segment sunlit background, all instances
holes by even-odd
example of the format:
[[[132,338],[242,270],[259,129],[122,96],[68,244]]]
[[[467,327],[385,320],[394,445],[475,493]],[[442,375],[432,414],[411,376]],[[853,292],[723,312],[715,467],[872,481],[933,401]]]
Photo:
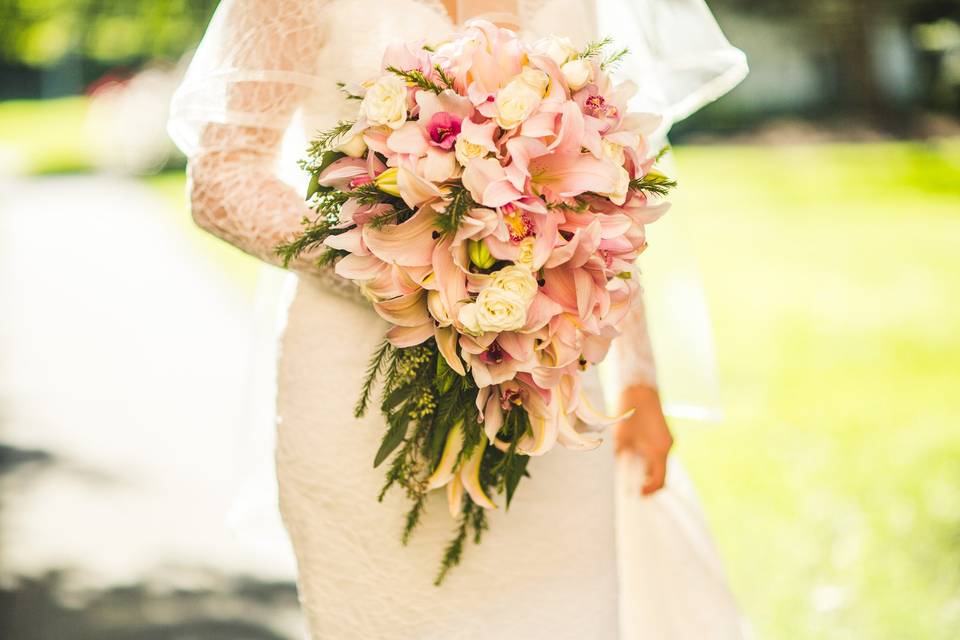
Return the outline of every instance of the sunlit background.
[[[678,427],[678,452],[696,479],[737,595],[760,639],[955,639],[960,637],[960,3],[956,0],[716,0],[710,4],[731,41],[746,51],[753,73],[732,95],[675,127],[680,186],[673,215],[687,216],[712,308],[728,418],[721,427]],[[258,464],[235,455],[246,428],[258,266],[253,260],[193,228],[184,201],[182,162],[163,132],[167,102],[215,4],[210,0],[0,0],[0,639],[291,639],[301,637],[290,554],[282,539],[237,514],[236,494],[272,456],[265,449]]]

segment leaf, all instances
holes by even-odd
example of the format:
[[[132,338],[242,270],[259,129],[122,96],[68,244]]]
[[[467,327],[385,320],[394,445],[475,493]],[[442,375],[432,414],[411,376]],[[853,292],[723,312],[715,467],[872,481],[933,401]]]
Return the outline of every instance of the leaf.
[[[410,418],[408,413],[404,412],[395,417],[397,418],[390,422],[390,426],[383,439],[374,461],[374,469],[384,462],[390,455],[404,440]]]
[[[390,413],[397,407],[406,401],[412,392],[410,387],[405,385],[397,388],[390,392],[383,400],[381,406],[381,410],[385,413]]]
[[[374,354],[369,362],[362,387],[361,395],[356,404],[354,410],[355,417],[360,418],[365,414],[373,388],[383,369],[385,361],[389,355],[393,353],[393,347],[386,338]],[[330,253],[329,251],[323,255],[327,257]]]
[[[530,458],[529,456],[518,454],[514,454],[506,466],[505,471],[506,499],[506,507],[509,508],[512,498],[521,479],[526,473],[526,468]]]
[[[307,189],[306,200],[310,200],[320,189],[319,181],[318,174],[319,176],[319,171],[312,174]]]

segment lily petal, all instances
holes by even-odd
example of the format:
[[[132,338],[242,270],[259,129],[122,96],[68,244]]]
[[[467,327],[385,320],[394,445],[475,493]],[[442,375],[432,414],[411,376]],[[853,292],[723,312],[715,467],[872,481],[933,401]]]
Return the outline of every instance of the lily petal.
[[[440,488],[452,480],[454,476],[454,468],[463,445],[463,421],[458,421],[451,428],[448,434],[440,460],[435,470],[427,480],[427,489],[433,489]]]

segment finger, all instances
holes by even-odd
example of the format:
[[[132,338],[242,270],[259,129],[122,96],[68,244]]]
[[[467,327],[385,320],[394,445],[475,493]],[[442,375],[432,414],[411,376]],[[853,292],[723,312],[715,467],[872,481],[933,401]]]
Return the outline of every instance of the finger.
[[[648,496],[663,488],[665,483],[666,467],[664,459],[658,457],[647,461],[645,482],[642,488],[642,495]]]

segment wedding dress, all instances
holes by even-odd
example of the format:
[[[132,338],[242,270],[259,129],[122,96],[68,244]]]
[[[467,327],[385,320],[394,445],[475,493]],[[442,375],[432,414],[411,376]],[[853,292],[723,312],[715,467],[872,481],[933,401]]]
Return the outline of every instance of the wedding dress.
[[[602,640],[739,638],[741,624],[699,509],[680,468],[672,466],[666,490],[644,500],[630,481],[643,476],[636,461],[615,462],[610,441],[590,453],[557,449],[533,460],[509,510],[492,511],[482,545],[467,545],[462,562],[439,588],[432,585],[442,552],[454,529],[441,492],[431,497],[424,519],[406,547],[399,542],[408,500],[399,490],[377,503],[384,473],[371,465],[384,428],[376,411],[358,421],[351,412],[368,360],[387,328],[350,283],[312,267],[310,255],[291,265],[300,279],[289,313],[278,373],[276,458],[282,516],[297,556],[299,593],[313,639],[439,639]],[[188,156],[193,217],[202,227],[264,261],[275,263],[274,247],[298,231],[308,208],[284,175],[294,164],[283,151],[285,139],[294,159],[303,152],[305,132],[324,129],[355,110],[336,89],[336,81],[362,80],[374,74],[386,42],[443,34],[453,29],[453,21],[441,3],[427,0],[226,0],[219,8],[174,103],[170,132]],[[582,43],[597,36],[597,6],[584,0],[496,1],[484,3],[492,11],[507,12],[526,33],[560,33]],[[619,384],[657,384],[642,304],[617,343]],[[646,0],[650,10],[709,19],[701,0]],[[727,45],[710,21],[715,52]],[[599,394],[599,382],[594,374],[585,383]],[[683,103],[664,94],[664,107]],[[690,59],[676,73],[691,72]]]

